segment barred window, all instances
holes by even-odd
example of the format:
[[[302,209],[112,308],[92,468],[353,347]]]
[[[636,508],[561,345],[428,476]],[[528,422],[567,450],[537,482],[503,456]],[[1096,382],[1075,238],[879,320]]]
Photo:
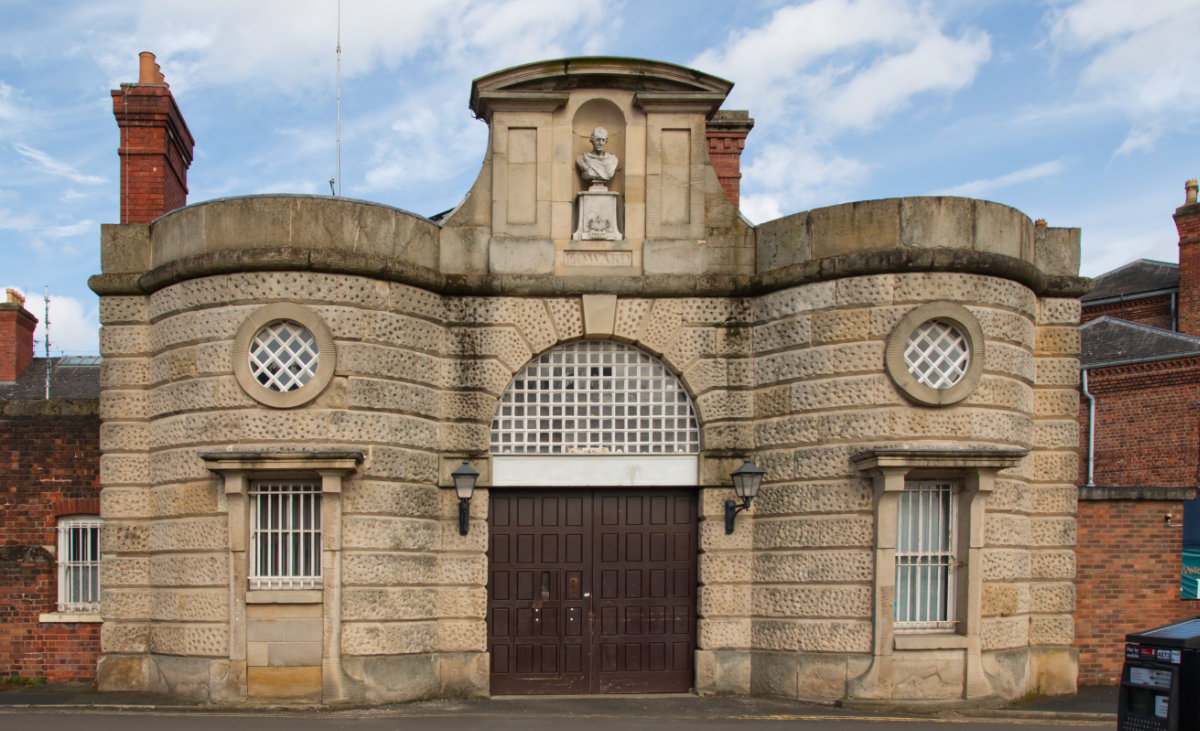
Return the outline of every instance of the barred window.
[[[957,565],[955,528],[957,521],[957,483],[946,480],[918,480],[907,482],[899,500],[897,516],[896,573],[896,595],[895,620],[897,629],[952,629],[955,621],[954,582]]]
[[[611,341],[576,341],[545,352],[518,372],[505,391],[492,424],[490,451],[494,454],[693,454],[699,450],[698,429],[691,400],[677,378],[658,360],[636,348]]]
[[[249,586],[250,590],[307,589],[321,588],[322,579],[321,491],[319,483],[288,481],[255,481],[250,488],[251,554],[249,572]]]
[[[57,608],[59,612],[76,612],[91,613],[100,611],[100,582],[99,578],[100,552],[99,536],[101,521],[97,516],[79,515],[59,518],[57,530],[58,570],[58,597]]]
[[[269,324],[258,331],[251,340],[248,354],[250,371],[255,379],[266,388],[280,392],[293,391],[305,385],[315,376],[319,362],[319,347],[316,336],[301,324],[288,320],[281,320]]]
[[[939,320],[929,320],[915,328],[907,341],[904,353],[909,370],[919,383],[934,389],[946,389],[959,383],[966,375],[970,362],[970,346],[966,335],[951,323]]]

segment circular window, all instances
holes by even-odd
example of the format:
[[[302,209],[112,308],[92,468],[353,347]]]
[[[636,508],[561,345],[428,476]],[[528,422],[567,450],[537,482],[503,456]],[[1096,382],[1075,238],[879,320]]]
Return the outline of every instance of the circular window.
[[[984,344],[981,327],[976,319],[965,307],[948,301],[919,306],[903,317],[888,337],[885,364],[888,374],[907,398],[922,405],[948,405],[963,400],[973,391],[981,376]]]
[[[279,408],[290,408],[304,404],[316,397],[332,379],[336,355],[331,331],[324,321],[309,309],[294,304],[272,304],[259,309],[241,325],[235,338],[233,357],[234,372],[240,385],[251,397],[263,404]]]

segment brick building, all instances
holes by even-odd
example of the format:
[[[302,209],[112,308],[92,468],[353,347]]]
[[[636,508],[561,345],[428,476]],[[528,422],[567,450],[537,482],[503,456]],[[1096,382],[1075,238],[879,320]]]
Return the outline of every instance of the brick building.
[[[93,681],[100,650],[99,541],[99,358],[33,358],[33,335],[37,319],[23,307],[23,299],[10,289],[5,303],[0,303],[0,580],[0,674],[60,681]]]
[[[1094,289],[1081,299],[1082,381],[1077,560],[1076,644],[1080,651],[1080,684],[1112,684],[1119,681],[1125,634],[1200,614],[1197,592],[1200,575],[1200,553],[1185,567],[1185,535],[1200,534],[1200,510],[1193,516],[1200,466],[1200,263],[1200,213],[1194,181],[1189,181],[1185,203],[1174,213],[1179,235],[1180,265],[1139,259],[1097,278]]]

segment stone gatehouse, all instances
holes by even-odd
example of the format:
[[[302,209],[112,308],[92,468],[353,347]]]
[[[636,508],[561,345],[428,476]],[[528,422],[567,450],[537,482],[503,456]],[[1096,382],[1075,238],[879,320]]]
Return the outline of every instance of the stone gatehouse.
[[[376,203],[322,196],[247,196],[181,206],[192,149],[184,120],[151,60],[140,81],[112,92],[123,143],[122,223],[102,229],[102,271],[90,284],[102,298],[102,688],[146,688],[220,703],[258,697],[380,702],[437,696],[507,693],[685,691],[775,695],[807,699],[969,699],[1073,690],[1077,671],[1072,629],[1078,406],[1079,230],[1051,228],[999,203],[958,198],[880,199],[806,211],[755,226],[737,214],[738,156],[753,120],[720,108],[732,84],[700,72],[650,60],[583,58],[522,65],[474,81],[470,108],[491,128],[480,176],[456,209],[434,220]],[[747,461],[766,472],[748,510],[733,500],[731,474]],[[456,497],[453,473],[465,464],[479,476],[469,504]]]

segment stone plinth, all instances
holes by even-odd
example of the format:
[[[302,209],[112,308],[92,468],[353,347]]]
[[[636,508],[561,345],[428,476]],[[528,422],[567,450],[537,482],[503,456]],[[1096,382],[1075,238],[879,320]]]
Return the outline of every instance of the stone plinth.
[[[618,219],[618,193],[605,190],[580,191],[577,197],[576,202],[578,217],[578,224],[572,238],[576,240],[620,240],[624,237],[619,228]]]

